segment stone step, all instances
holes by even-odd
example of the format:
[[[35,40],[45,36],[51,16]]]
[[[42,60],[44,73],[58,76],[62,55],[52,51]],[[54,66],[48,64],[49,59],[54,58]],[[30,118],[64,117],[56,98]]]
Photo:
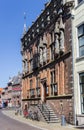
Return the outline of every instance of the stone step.
[[[46,121],[46,122],[50,123],[54,123],[59,122],[59,120],[55,113],[54,112],[49,105],[43,104],[43,106],[42,108],[42,104],[39,104],[38,107],[43,116]],[[50,117],[49,119],[49,115],[50,113]],[[41,109],[43,108],[43,110]]]

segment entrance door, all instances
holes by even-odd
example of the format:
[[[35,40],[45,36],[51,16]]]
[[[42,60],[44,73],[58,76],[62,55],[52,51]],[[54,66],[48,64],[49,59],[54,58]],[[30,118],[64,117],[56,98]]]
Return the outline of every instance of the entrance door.
[[[42,103],[45,103],[46,101],[46,82],[43,82],[42,85],[42,92],[41,97]]]

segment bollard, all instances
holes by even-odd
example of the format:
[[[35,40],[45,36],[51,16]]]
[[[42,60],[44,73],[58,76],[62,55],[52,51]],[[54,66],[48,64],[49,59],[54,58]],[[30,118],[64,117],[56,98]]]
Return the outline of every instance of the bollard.
[[[66,120],[64,115],[62,115],[61,118],[61,125],[64,126],[66,125]]]

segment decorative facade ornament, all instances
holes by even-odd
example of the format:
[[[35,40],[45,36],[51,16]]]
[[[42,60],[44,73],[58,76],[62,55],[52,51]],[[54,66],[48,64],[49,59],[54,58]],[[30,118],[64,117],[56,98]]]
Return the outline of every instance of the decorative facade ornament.
[[[37,29],[36,30],[38,34],[39,32],[39,27],[38,22],[36,27]]]
[[[47,41],[46,34],[44,34],[43,39],[42,43],[43,41],[43,45],[46,45],[47,47]]]
[[[62,30],[60,30],[60,51],[63,52],[64,52],[64,31]]]
[[[28,36],[28,41],[30,42],[31,41],[30,34]]]
[[[39,48],[43,48],[44,46],[43,47],[43,42],[42,37],[40,37],[40,41]]]
[[[64,25],[62,17],[62,15],[60,15],[60,27],[59,25],[60,31],[60,52],[62,52],[63,54],[64,50]]]
[[[59,28],[63,30],[64,30],[64,25],[62,17],[62,15],[60,15],[60,23]]]
[[[59,34],[59,25],[57,21],[55,24],[55,28],[54,32],[58,34]]]
[[[56,57],[59,53],[59,25],[57,21],[55,24],[55,51]]]
[[[55,34],[55,51],[56,57],[59,53],[59,35],[57,34]]]
[[[50,24],[50,16],[47,16],[47,24]]]
[[[39,51],[40,55],[40,63],[42,66],[43,62],[43,49],[41,48],[39,49],[40,53]]]
[[[63,5],[65,5],[66,1],[67,0],[62,0]]]
[[[43,62],[46,62],[47,58],[47,49],[46,44],[43,49]]]

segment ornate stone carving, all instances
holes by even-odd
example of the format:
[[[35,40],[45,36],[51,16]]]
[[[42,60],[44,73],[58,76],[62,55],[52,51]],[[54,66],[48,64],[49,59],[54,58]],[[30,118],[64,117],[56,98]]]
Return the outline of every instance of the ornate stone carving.
[[[55,24],[55,28],[54,32],[59,34],[59,25],[57,21]]]
[[[59,35],[57,34],[55,34],[55,51],[56,57],[59,53]]]
[[[64,25],[62,17],[62,15],[60,15],[60,27],[59,25],[60,31],[60,52],[62,52],[63,54],[64,50]]]
[[[44,34],[43,39],[43,44],[46,45],[47,45],[47,41],[46,34]]]
[[[57,21],[55,24],[55,51],[56,57],[59,53],[59,25]]]
[[[42,66],[43,62],[43,49],[41,48],[39,49],[40,53],[39,51],[40,55],[40,63]]]

